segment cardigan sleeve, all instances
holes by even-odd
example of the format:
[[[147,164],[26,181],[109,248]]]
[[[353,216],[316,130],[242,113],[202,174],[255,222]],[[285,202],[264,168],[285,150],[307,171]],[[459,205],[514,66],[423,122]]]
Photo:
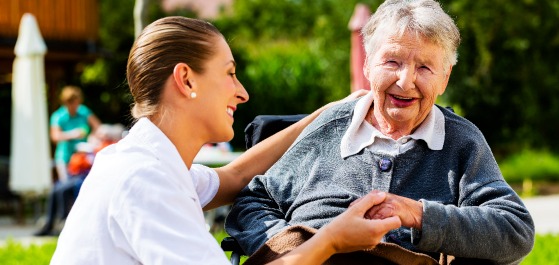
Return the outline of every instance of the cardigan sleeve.
[[[265,185],[267,178],[263,175],[255,177],[248,186],[241,191],[227,218],[225,227],[228,234],[236,239],[246,254],[250,255],[254,252],[270,238],[279,231],[288,226],[284,213],[280,210],[279,206],[270,196]]]
[[[460,180],[458,205],[444,205],[438,202],[422,200],[424,207],[423,213],[422,236],[416,247],[422,251],[433,252],[441,252],[459,257],[482,259],[490,260],[496,264],[518,264],[531,250],[533,246],[535,233],[533,221],[528,211],[518,196],[505,181],[494,158],[484,140],[480,140],[477,144],[471,146],[469,157],[464,163],[465,171],[459,176],[455,176]]]

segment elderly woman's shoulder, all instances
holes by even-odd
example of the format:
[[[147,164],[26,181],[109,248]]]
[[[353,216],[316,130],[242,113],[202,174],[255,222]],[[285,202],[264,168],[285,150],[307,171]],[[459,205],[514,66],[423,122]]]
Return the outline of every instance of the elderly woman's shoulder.
[[[350,119],[353,113],[354,108],[357,100],[351,100],[353,101],[339,103],[332,106],[322,112],[312,123],[313,125],[317,126],[321,126],[325,125],[334,121],[338,121],[341,119],[345,120],[346,119]]]
[[[314,120],[307,126],[301,134],[301,138],[305,138],[302,136],[308,136],[309,134],[320,133],[324,131],[338,130],[337,126],[343,125],[348,126],[351,120],[353,114],[353,110],[357,101],[358,100],[351,100],[353,101],[339,103],[332,106],[325,110]]]
[[[330,116],[334,118],[342,118],[347,117],[352,115],[356,104],[360,98],[359,98],[348,101],[339,103],[338,103],[323,111],[322,116]]]
[[[453,109],[449,107],[442,107],[437,105],[438,109],[443,113],[445,120],[445,131],[452,135],[459,136],[463,139],[465,138],[484,139],[483,133],[479,129],[476,125],[467,119],[455,113]]]

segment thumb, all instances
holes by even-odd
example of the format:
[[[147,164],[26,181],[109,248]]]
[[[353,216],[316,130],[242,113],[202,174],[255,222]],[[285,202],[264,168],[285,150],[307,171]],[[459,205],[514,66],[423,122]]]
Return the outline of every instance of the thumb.
[[[394,229],[401,227],[401,221],[399,217],[397,216],[393,216],[380,220],[372,220],[370,221],[375,222],[375,227],[381,231],[383,231],[387,232]]]
[[[382,203],[385,199],[386,197],[386,193],[381,191],[372,191],[363,197],[359,199],[354,203],[350,209],[354,209],[353,210],[363,214],[375,205]]]

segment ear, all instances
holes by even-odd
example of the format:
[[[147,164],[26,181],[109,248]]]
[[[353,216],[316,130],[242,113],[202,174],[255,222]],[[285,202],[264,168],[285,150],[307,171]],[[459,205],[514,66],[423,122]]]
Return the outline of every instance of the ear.
[[[369,73],[370,75],[370,69],[368,61],[368,58],[366,58],[363,65],[363,71],[364,75],[369,82],[370,82]]]
[[[445,91],[448,84],[449,80],[452,70],[453,66],[451,65],[450,65],[448,70],[445,74],[444,86],[441,89],[438,94],[439,96],[443,94]]]
[[[187,64],[183,63],[179,63],[174,66],[173,72],[173,77],[174,83],[178,91],[183,95],[187,97],[191,96],[192,92],[195,92],[194,84],[192,80],[193,76],[193,72],[191,68]]]

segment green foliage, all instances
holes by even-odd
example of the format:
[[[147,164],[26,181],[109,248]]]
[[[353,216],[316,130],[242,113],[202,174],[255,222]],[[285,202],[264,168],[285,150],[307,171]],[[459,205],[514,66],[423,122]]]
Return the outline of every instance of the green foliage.
[[[559,66],[556,62],[559,58],[559,33],[556,26],[559,22],[559,2],[554,0],[494,1],[459,1],[443,0],[443,5],[455,19],[462,35],[462,43],[459,50],[459,62],[454,68],[450,83],[445,95],[452,102],[463,107],[465,117],[472,121],[482,130],[491,146],[498,152],[514,152],[529,146],[536,148],[550,148],[555,151],[559,150],[559,141],[555,140],[559,132],[559,127],[550,124],[559,118]]]
[[[83,88],[85,98],[84,103],[91,108],[98,117],[105,123],[117,123],[128,124],[130,120],[129,111],[129,106],[131,102],[125,76],[128,53],[132,45],[134,38],[133,11],[134,0],[123,0],[119,1],[103,0],[99,1],[100,17],[100,23],[99,40],[101,48],[100,53],[101,57],[91,64],[85,65],[82,74],[76,82]]]
[[[56,241],[48,242],[38,245],[33,244],[29,246],[24,246],[20,243],[16,242],[12,239],[8,239],[5,245],[0,248],[0,256],[1,264],[6,265],[21,265],[30,264],[36,265],[45,264],[49,264],[56,247]]]
[[[559,246],[559,234],[547,234],[545,235],[536,235],[534,247],[532,251],[521,263],[521,265],[538,265],[542,264],[551,265],[559,265],[559,255],[557,255],[557,246]]]
[[[250,99],[248,103],[241,105],[236,115],[235,130],[238,136],[234,139],[233,146],[242,146],[242,134],[244,127],[258,114],[292,114],[309,113],[328,102],[342,98],[350,93],[349,57],[350,53],[350,32],[347,27],[355,5],[359,1],[311,0],[287,0],[283,1],[249,0],[248,1],[234,1],[232,15],[224,16],[214,22],[228,40],[238,65],[237,75],[249,93]],[[382,1],[367,1],[371,5],[377,6]]]
[[[559,135],[559,127],[552,123],[559,118],[559,63],[559,32],[555,29],[559,21],[559,3],[555,0],[488,1],[440,0],[442,5],[456,21],[462,36],[458,64],[454,67],[448,88],[441,99],[479,127],[498,156],[516,152],[526,147],[547,148],[555,152],[559,151],[559,143],[554,136]],[[257,114],[291,114],[309,112],[330,101],[341,98],[349,93],[349,69],[350,35],[347,25],[356,3],[361,2],[368,5],[374,11],[383,0],[320,0],[245,0],[233,2],[232,10],[214,22],[228,40],[238,64],[238,76],[251,96],[251,100],[240,107],[235,124],[236,138],[235,147],[243,146],[241,136],[245,125]],[[133,26],[132,13],[134,0],[100,0],[101,43],[105,56],[93,65],[87,66],[81,79],[85,84],[86,103],[103,108],[93,108],[104,121],[127,116],[131,102],[125,80],[126,59],[133,40]],[[187,9],[164,15],[158,7],[159,1],[152,1],[150,8],[152,21],[165,15],[196,16]]]
[[[526,149],[519,153],[511,155],[498,164],[507,182],[512,183],[519,183],[526,179],[529,179],[535,181],[559,181],[559,156],[553,154],[547,151],[538,151]]]

